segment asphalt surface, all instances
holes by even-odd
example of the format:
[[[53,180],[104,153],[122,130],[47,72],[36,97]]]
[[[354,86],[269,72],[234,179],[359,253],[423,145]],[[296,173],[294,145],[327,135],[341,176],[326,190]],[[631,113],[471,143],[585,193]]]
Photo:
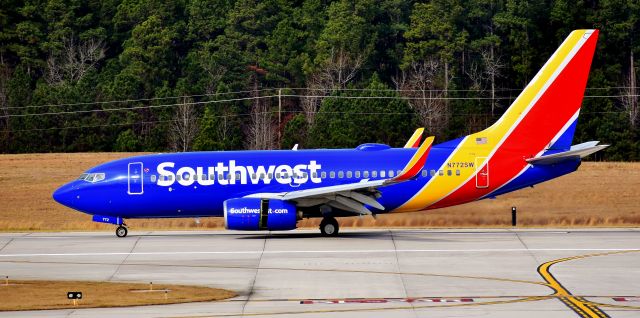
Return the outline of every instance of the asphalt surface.
[[[541,317],[640,317],[640,229],[458,230],[395,229],[391,230],[346,230],[338,238],[324,238],[314,231],[259,233],[217,231],[203,232],[144,232],[131,229],[128,238],[118,238],[112,233],[0,233],[0,275],[18,279],[45,279],[144,282],[203,285],[234,290],[241,295],[228,301],[140,307],[16,312],[0,312],[0,317],[326,317]]]

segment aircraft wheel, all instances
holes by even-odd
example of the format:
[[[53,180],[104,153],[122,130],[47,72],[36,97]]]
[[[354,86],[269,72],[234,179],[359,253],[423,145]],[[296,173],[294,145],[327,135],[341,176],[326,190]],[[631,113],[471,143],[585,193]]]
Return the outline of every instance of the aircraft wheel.
[[[337,236],[339,231],[339,225],[336,219],[332,217],[324,217],[320,225],[320,230],[322,235],[325,236]]]
[[[115,232],[117,237],[126,237],[128,233],[128,232],[127,228],[123,226],[119,226],[116,230]]]

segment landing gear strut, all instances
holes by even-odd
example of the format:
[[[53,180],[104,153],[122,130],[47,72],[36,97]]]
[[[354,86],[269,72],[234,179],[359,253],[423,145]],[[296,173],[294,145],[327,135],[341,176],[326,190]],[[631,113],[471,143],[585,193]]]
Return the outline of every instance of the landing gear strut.
[[[320,230],[322,235],[325,236],[337,236],[339,231],[339,225],[336,219],[332,217],[324,217],[320,224]]]
[[[128,233],[128,231],[127,227],[123,224],[123,225],[118,226],[115,232],[117,237],[126,237]]]

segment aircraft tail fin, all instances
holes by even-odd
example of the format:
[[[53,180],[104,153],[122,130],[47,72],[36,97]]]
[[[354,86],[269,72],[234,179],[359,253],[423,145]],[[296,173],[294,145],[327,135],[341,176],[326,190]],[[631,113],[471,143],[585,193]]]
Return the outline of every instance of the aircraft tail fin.
[[[544,149],[565,150],[570,149],[589,74],[591,64],[595,49],[599,30],[574,30],[565,40],[525,88],[503,115],[495,124],[478,134],[479,141],[491,141],[502,144],[505,139],[517,140],[521,143],[511,144],[508,147],[515,147],[531,151],[531,156]]]

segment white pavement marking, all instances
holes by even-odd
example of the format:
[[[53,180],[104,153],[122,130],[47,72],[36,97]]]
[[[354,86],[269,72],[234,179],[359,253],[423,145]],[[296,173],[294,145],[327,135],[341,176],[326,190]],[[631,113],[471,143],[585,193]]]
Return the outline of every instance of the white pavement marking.
[[[220,254],[224,255],[239,254],[303,254],[340,253],[344,254],[355,253],[447,253],[451,252],[464,253],[508,252],[555,252],[559,251],[566,252],[580,252],[625,251],[640,251],[640,249],[622,248],[534,248],[530,249],[520,248],[512,249],[401,249],[397,250],[393,249],[367,250],[292,250],[256,251],[186,251],[164,252],[102,252],[80,253],[35,253],[13,254],[0,254],[0,257],[29,257],[52,256],[107,256],[130,255],[196,255],[200,254],[205,255],[211,254],[212,255]]]

